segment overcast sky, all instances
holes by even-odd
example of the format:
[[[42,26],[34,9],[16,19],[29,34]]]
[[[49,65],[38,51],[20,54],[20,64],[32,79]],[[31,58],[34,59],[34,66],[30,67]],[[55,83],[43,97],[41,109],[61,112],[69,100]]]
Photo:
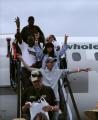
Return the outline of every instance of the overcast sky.
[[[35,24],[39,25],[45,34],[46,36],[50,34],[54,34],[57,36],[61,36],[65,34],[63,33],[67,33],[70,36],[98,36],[98,0],[0,0],[0,34],[3,33],[15,33],[16,29],[14,18],[17,16],[19,16],[21,21],[21,28],[26,25],[27,25],[27,20],[28,16],[34,16],[36,21]]]

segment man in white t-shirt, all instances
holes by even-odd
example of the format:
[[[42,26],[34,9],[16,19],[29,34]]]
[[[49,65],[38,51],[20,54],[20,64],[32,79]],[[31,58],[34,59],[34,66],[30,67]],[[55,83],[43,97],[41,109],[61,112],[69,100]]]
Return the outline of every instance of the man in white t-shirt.
[[[26,63],[30,66],[31,66],[36,63],[36,54],[34,48],[33,49],[34,43],[34,37],[30,36],[28,36],[28,41],[27,39],[28,44],[22,41],[21,45],[20,43],[19,46],[20,48],[22,53],[22,57]]]
[[[27,41],[28,43],[23,42],[25,41],[19,42],[18,43],[18,44],[21,50],[23,60],[28,64],[28,66],[32,67],[36,67],[36,52],[33,46],[34,46],[34,37],[32,36],[28,36]],[[22,80],[22,83],[24,84],[22,84],[24,88],[25,88],[31,85],[31,83],[29,79],[31,73],[29,72],[31,71],[29,71],[25,68],[23,64],[22,65],[22,73],[21,71],[22,75],[21,73],[22,77],[21,76]]]

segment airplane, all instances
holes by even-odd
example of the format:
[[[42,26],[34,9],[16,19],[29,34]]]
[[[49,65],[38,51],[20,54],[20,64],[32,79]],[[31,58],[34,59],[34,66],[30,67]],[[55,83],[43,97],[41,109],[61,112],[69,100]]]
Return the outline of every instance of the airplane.
[[[98,100],[98,96],[97,94],[98,88],[97,86],[98,82],[97,77],[98,79],[98,37],[68,37],[68,44],[69,46],[66,52],[66,56],[68,69],[72,69],[80,67],[81,68],[92,68],[92,70],[88,72],[84,72],[72,74],[67,76],[72,90],[75,101],[77,105],[78,110],[81,118],[81,120],[89,120],[89,119],[84,113],[85,111],[90,109],[94,109]],[[17,117],[17,102],[18,98],[16,93],[11,86],[10,80],[9,65],[9,58],[7,58],[7,43],[6,39],[9,38],[11,38],[11,43],[14,39],[14,35],[13,34],[11,35],[0,35],[0,42],[1,40],[0,49],[0,92],[0,120],[4,120],[2,119],[8,120],[12,120],[12,119]],[[69,114],[69,116],[68,120],[78,120],[73,106],[72,100],[70,96],[69,92],[66,92],[66,89],[63,85],[62,89],[65,94],[64,95],[66,102],[68,103],[67,106]],[[57,40],[59,45],[62,45],[63,43],[63,38],[62,36],[60,37],[57,36]]]

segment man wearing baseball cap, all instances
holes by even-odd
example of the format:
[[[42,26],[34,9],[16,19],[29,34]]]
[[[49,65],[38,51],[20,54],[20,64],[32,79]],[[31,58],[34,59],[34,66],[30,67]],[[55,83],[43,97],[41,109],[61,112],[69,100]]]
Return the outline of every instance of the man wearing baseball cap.
[[[53,112],[58,110],[59,108],[57,104],[56,106],[55,99],[56,99],[54,93],[52,89],[48,86],[43,85],[42,81],[42,77],[43,77],[41,73],[37,68],[36,70],[32,71],[31,76],[31,78],[32,86],[31,86],[24,91],[22,98],[22,109],[23,113],[27,113],[29,117],[28,120],[30,119],[30,109],[31,103],[35,101],[35,102],[40,100],[42,97],[46,100],[49,105],[48,105],[44,107],[43,106],[43,111],[48,112],[49,114],[49,116],[50,120],[52,120]]]

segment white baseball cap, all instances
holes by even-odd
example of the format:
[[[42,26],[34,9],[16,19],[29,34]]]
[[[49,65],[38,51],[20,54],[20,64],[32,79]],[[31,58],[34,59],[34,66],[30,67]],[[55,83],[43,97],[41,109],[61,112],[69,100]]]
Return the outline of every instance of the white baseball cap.
[[[42,75],[39,69],[36,69],[32,71],[31,74],[31,81],[33,82],[38,80],[38,78],[42,77]]]

